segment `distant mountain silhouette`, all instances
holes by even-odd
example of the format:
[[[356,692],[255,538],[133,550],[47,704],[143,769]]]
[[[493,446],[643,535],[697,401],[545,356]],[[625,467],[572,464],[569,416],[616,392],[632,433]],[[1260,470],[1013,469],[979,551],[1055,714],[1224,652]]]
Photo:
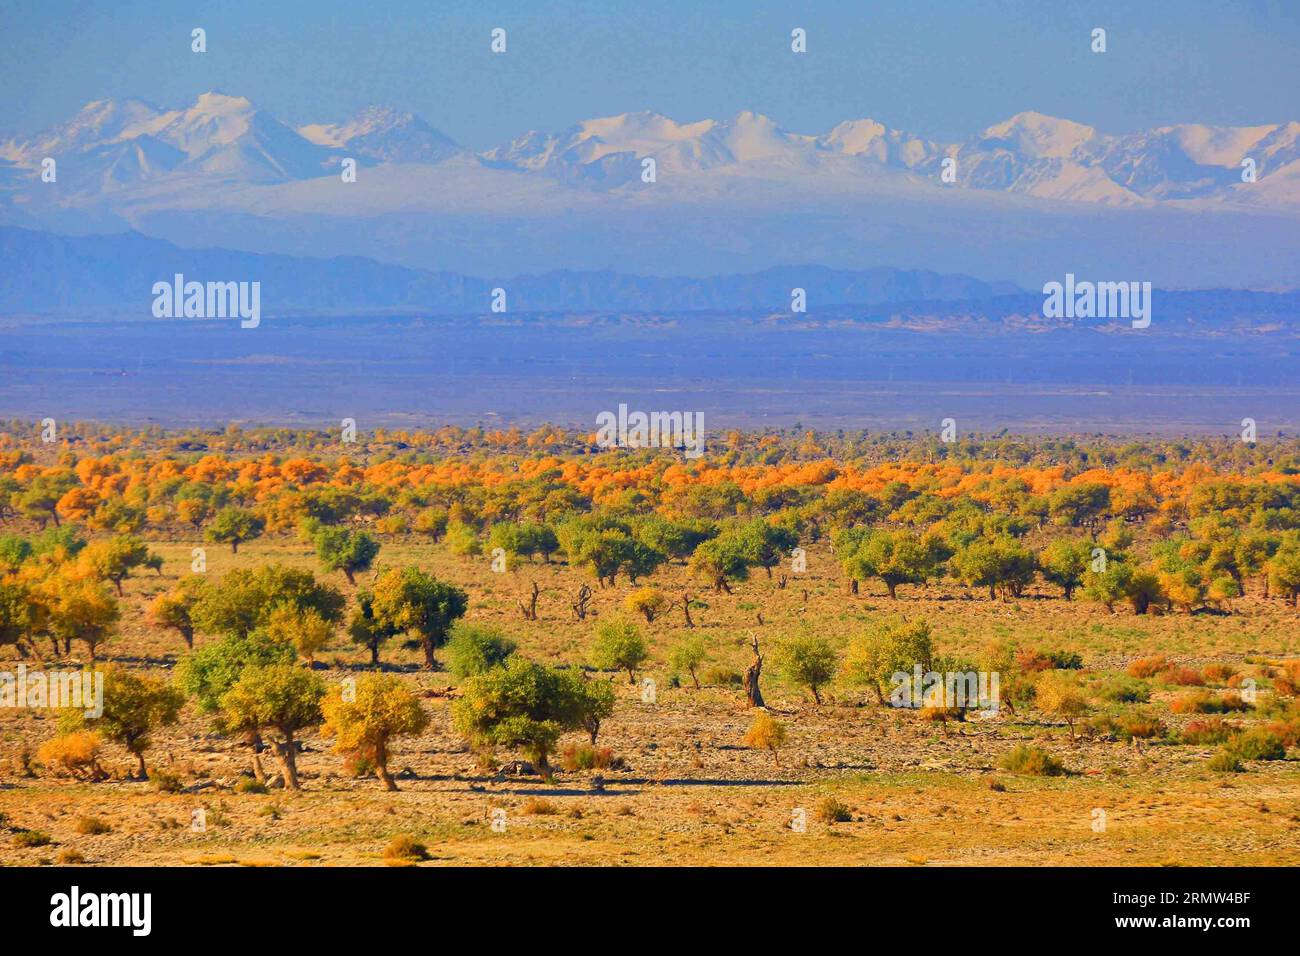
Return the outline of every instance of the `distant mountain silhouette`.
[[[880,267],[856,272],[815,266],[781,266],[747,274],[704,278],[635,276],[608,271],[560,271],[509,278],[471,277],[452,272],[414,270],[359,257],[306,258],[218,249],[189,249],[136,233],[73,237],[0,226],[0,313],[84,313],[90,309],[151,315],[152,285],[181,273],[188,281],[260,281],[263,308],[268,315],[289,312],[368,312],[388,310],[422,311],[431,314],[489,314],[493,288],[504,288],[509,313],[568,310],[614,312],[718,310],[790,310],[792,289],[805,289],[809,309],[835,305],[875,305],[894,302],[981,300],[1022,291],[1010,282],[989,283],[966,276]]]

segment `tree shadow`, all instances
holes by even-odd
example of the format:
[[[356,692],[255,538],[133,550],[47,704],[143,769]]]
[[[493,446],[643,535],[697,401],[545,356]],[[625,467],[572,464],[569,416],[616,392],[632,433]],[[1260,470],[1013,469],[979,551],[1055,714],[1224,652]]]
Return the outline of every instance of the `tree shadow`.
[[[493,790],[474,788],[475,792],[541,796],[550,795],[562,796],[569,795],[624,795],[641,791],[620,788],[651,786],[752,787],[769,786],[787,787],[805,785],[805,780],[778,780],[754,778],[672,778],[620,777],[616,779],[605,778],[605,790],[569,785],[546,786],[539,777],[529,779],[483,775],[445,774],[417,775],[419,774],[397,774],[397,780],[432,782],[465,783],[471,785],[497,784]]]
[[[802,780],[779,780],[748,778],[737,779],[683,778],[665,778],[661,779],[639,778],[627,778],[619,782],[628,784],[662,786],[697,786],[720,787],[792,786],[801,786],[807,782]]]
[[[506,794],[516,796],[559,797],[571,796],[578,797],[609,797],[632,796],[642,792],[638,789],[611,790],[607,788],[602,790],[573,788],[547,787],[539,785],[532,785],[528,788],[498,789],[491,792],[495,794]]]
[[[157,657],[147,656],[116,656],[102,657],[93,662],[87,662],[94,666],[109,664],[122,664],[170,669],[176,667],[177,659],[173,656]]]

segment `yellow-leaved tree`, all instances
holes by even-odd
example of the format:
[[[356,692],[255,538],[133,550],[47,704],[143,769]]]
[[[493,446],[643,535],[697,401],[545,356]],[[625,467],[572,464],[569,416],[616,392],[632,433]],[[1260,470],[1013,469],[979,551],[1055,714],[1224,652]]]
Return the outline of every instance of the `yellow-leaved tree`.
[[[325,721],[321,732],[336,739],[336,752],[357,756],[370,762],[387,790],[395,792],[398,788],[388,768],[391,741],[396,737],[420,734],[428,724],[428,717],[416,695],[406,688],[397,676],[385,674],[367,674],[359,679],[350,687],[346,684],[321,702]]]

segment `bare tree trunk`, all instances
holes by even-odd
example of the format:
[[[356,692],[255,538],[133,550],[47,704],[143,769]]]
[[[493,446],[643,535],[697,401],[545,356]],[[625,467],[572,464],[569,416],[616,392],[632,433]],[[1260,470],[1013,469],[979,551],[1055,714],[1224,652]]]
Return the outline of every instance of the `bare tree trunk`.
[[[690,606],[692,599],[689,591],[683,591],[682,605],[684,616],[685,626],[688,628],[694,628],[695,625],[690,614]]]
[[[380,744],[375,748],[374,761],[376,772],[386,790],[395,792],[399,790],[387,766],[389,756],[384,745]]]
[[[753,660],[746,670],[743,677],[743,686],[751,708],[761,708],[765,707],[759,684],[763,662],[763,658],[759,650],[758,638],[751,635],[751,648],[754,656]]]
[[[296,745],[292,733],[285,733],[285,740],[276,743],[275,747],[283,765],[285,773],[285,785],[287,789],[296,791],[300,789],[299,780],[296,768]]]
[[[532,590],[527,607],[522,601],[517,602],[520,610],[525,620],[533,621],[537,620],[537,605],[540,592],[539,586],[536,582],[532,582]]]
[[[589,609],[588,605],[591,599],[592,591],[588,585],[584,584],[580,588],[574,601],[571,606],[576,618],[580,620],[585,620]]]
[[[537,751],[530,755],[533,757],[534,769],[548,782],[552,780],[554,775],[548,761],[548,754],[544,751]]]

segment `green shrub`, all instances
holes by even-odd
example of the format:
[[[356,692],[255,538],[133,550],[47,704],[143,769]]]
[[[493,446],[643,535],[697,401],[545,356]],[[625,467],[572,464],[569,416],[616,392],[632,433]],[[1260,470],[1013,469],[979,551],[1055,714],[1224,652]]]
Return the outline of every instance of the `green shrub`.
[[[22,848],[35,848],[49,845],[52,841],[50,835],[42,831],[36,830],[22,830],[14,835],[13,842],[15,846]]]
[[[701,682],[706,685],[739,686],[743,683],[743,675],[737,670],[723,666],[715,666],[706,669],[701,674]]]
[[[821,705],[820,689],[834,678],[838,665],[838,654],[828,639],[808,629],[786,637],[777,642],[774,656],[776,669],[784,679],[796,686],[809,689],[816,704]]]
[[[1115,715],[1107,713],[1100,713],[1088,719],[1084,725],[1085,734],[1091,737],[1096,736],[1118,738],[1121,733],[1119,722]]]
[[[462,681],[505,662],[517,648],[516,642],[494,627],[471,623],[460,620],[453,625],[450,637],[444,649],[449,671],[457,681]]]
[[[816,819],[823,823],[830,824],[848,822],[852,822],[852,813],[848,806],[833,797],[826,797],[819,804],[816,811]]]
[[[605,747],[598,748],[587,744],[570,744],[563,749],[561,756],[561,766],[568,771],[599,769],[608,769],[614,762],[612,749]]]
[[[675,670],[688,673],[696,690],[700,688],[700,677],[699,672],[701,667],[708,657],[707,646],[702,635],[685,636],[672,650],[670,656],[670,664]]]
[[[1149,701],[1151,692],[1149,686],[1145,681],[1125,675],[1117,675],[1102,682],[1097,691],[1097,696],[1102,700],[1113,703],[1145,703]]]
[[[1140,711],[1121,715],[1117,719],[1121,738],[1126,740],[1137,739],[1150,739],[1162,737],[1166,734],[1167,730],[1165,723],[1152,714]]]
[[[183,782],[178,775],[165,771],[154,769],[149,776],[149,780],[159,793],[179,793],[183,788]]]
[[[1000,768],[1009,772],[1035,776],[1060,776],[1066,773],[1064,765],[1056,758],[1046,751],[1028,744],[1020,744],[1001,758],[997,764]]]
[[[1242,772],[1244,769],[1237,755],[1227,748],[1223,748],[1216,752],[1207,763],[1208,768],[1214,772],[1229,773]]]
[[[403,834],[393,838],[384,850],[384,857],[390,860],[403,861],[426,860],[429,856],[426,846],[416,841],[413,836]]]
[[[635,673],[649,657],[648,649],[639,627],[629,620],[617,618],[600,622],[596,629],[596,636],[591,649],[591,661],[596,668],[603,670],[620,670],[628,672],[629,683],[635,684]]]
[[[462,688],[462,695],[452,706],[453,726],[480,753],[489,753],[497,747],[522,749],[539,773],[548,780],[553,776],[548,760],[561,734],[569,730],[585,729],[594,740],[601,721],[612,713],[614,701],[612,685],[609,681],[585,679],[580,671],[551,668],[513,656],[506,663],[469,679]]]
[[[1168,729],[1164,722],[1146,710],[1129,713],[1100,714],[1090,719],[1085,727],[1093,734],[1112,737],[1126,741],[1134,739],[1151,739],[1165,736]]]
[[[1286,749],[1282,740],[1276,735],[1264,728],[1253,728],[1238,736],[1227,746],[1240,760],[1285,760]]]
[[[1170,706],[1174,714],[1219,714],[1245,711],[1250,707],[1239,695],[1231,693],[1217,696],[1205,690],[1197,690],[1185,694],[1175,699]]]

